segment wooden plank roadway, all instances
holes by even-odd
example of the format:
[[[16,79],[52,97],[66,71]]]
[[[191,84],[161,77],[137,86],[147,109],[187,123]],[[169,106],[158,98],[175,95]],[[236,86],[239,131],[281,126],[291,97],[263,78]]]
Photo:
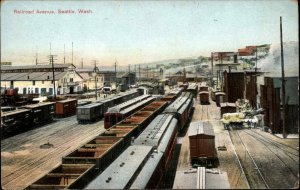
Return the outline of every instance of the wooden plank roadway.
[[[76,116],[60,119],[55,122],[39,128],[14,136],[1,141],[1,178],[2,188],[7,189],[23,189],[39,178],[43,176],[61,163],[62,157],[75,150],[80,146],[91,140],[100,133],[104,131],[103,121],[95,122],[97,123],[83,125],[81,124],[77,124]],[[55,145],[48,149],[43,149],[39,146],[48,143]]]

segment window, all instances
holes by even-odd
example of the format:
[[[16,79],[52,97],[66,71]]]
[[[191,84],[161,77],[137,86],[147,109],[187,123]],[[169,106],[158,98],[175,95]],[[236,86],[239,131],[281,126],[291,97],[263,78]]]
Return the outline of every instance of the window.
[[[70,82],[73,82],[73,78],[70,78]]]
[[[38,94],[39,92],[39,88],[35,88],[35,93]]]
[[[45,95],[46,93],[46,88],[41,88],[41,95]]]
[[[42,84],[44,84],[44,81],[42,81]]]
[[[35,85],[35,81],[32,81],[33,85],[34,87]]]
[[[14,82],[15,81],[10,81],[10,86],[13,86]]]
[[[28,89],[24,88],[23,89],[23,94],[26,94],[26,90]]]
[[[53,95],[53,88],[49,88],[49,95]]]

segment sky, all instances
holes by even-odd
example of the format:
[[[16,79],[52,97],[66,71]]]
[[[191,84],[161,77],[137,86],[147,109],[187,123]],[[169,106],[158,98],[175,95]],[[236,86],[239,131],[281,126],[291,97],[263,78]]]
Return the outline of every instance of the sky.
[[[280,43],[280,37],[279,24],[281,15],[283,22],[283,41],[298,41],[298,8],[297,1],[283,0],[242,1],[203,1],[84,1],[26,1],[8,0],[1,2],[1,61],[10,61],[15,65],[24,65],[35,64],[36,54],[40,63],[47,63],[47,57],[50,53],[50,42],[51,44],[51,54],[57,55],[55,63],[63,63],[64,56],[67,63],[72,62],[72,41],[73,43],[73,63],[78,66],[83,58],[84,66],[88,67],[92,65],[92,60],[97,60],[100,65],[113,65],[116,60],[118,65],[138,64],[169,59],[204,56],[209,56],[211,52],[222,51],[235,51],[249,45]],[[58,14],[58,10],[73,10],[75,14]],[[92,13],[84,14],[79,14],[78,9],[88,10]],[[39,11],[51,11],[55,14],[41,14],[36,12]]]

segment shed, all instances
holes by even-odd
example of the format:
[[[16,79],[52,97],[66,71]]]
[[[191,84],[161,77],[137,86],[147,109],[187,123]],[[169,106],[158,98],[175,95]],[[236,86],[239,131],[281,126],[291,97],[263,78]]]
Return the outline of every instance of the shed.
[[[190,125],[188,133],[189,138],[190,150],[190,155],[191,161],[202,159],[207,160],[212,160],[216,157],[215,144],[215,135],[213,130],[213,126],[208,122],[199,121],[197,122],[192,122]]]
[[[226,113],[232,113],[236,112],[236,104],[234,103],[224,102],[226,103],[220,103],[220,106],[221,118],[223,114]]]

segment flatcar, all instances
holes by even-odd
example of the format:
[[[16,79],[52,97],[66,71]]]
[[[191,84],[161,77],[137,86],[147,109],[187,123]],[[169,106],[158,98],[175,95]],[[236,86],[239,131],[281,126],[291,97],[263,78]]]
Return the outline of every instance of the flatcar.
[[[107,129],[131,115],[142,108],[143,107],[156,99],[155,97],[151,97],[150,95],[144,95],[127,101],[121,104],[114,107],[108,109],[108,110],[104,115],[104,128]]]
[[[193,96],[191,92],[183,92],[181,96],[180,96],[172,103],[165,109],[163,113],[169,113],[174,114],[179,121],[179,131],[182,131],[187,124],[190,118],[193,106]]]
[[[201,104],[209,104],[209,92],[207,91],[202,91],[200,92],[199,93],[199,99]]]
[[[143,132],[136,138],[131,146],[130,146],[98,176],[85,187],[85,189],[134,189],[157,188],[163,183],[164,174],[165,174],[170,164],[171,157],[176,142],[177,126],[177,120],[172,114],[161,114],[155,118]]]
[[[65,99],[67,100],[56,101],[55,116],[58,117],[64,117],[74,115],[76,114],[76,108],[78,103],[77,99]]]

